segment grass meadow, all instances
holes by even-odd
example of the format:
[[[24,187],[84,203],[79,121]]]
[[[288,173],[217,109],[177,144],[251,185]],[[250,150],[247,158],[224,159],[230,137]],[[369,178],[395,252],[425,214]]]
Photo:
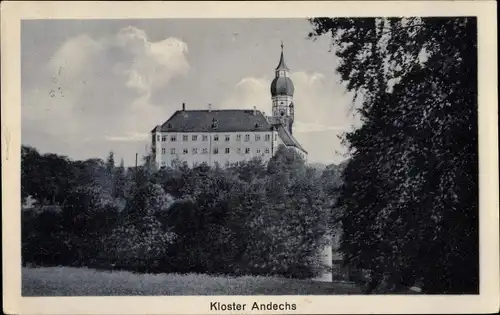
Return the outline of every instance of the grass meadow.
[[[39,268],[22,268],[22,296],[125,296],[136,295],[141,296],[178,295],[319,295],[342,294],[359,294],[361,290],[353,284],[340,282],[319,282],[311,280],[300,280],[270,277],[254,276],[231,277],[227,276],[213,276],[201,274],[139,274],[126,271],[104,271],[85,268],[59,267],[43,267]]]

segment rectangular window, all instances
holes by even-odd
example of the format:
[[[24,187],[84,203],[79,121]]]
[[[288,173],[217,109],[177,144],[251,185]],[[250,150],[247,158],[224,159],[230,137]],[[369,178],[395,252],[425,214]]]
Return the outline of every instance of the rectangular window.
[[[230,148],[225,148],[225,154],[229,154],[230,152]]]
[[[167,140],[166,141],[167,137],[166,136],[162,136],[162,142],[166,142]]]
[[[230,141],[230,136],[228,135],[225,136],[225,140],[226,142]]]
[[[166,149],[164,148],[162,148],[161,153],[164,154],[166,153]]]
[[[188,135],[183,135],[183,141],[188,141]]]
[[[249,154],[250,153],[250,149],[249,148],[245,148],[245,154]]]
[[[188,149],[183,149],[183,154],[188,154]]]
[[[261,137],[259,134],[256,134],[255,137],[255,141],[260,141]]]
[[[208,153],[208,149],[207,148],[203,148],[202,150],[202,154],[207,154]]]
[[[267,134],[265,136],[265,141],[270,141],[270,136],[271,135]]]
[[[265,151],[265,153],[269,153],[270,152],[269,148],[266,148]]]
[[[171,136],[171,141],[174,142],[176,141],[176,136]]]
[[[175,148],[171,148],[170,152],[173,156],[175,153]]]
[[[203,135],[202,137],[202,141],[208,141],[208,136],[207,135]]]
[[[241,152],[241,148],[237,148],[237,153],[240,154]]]
[[[261,150],[259,149],[256,150],[257,154],[260,154]]]
[[[214,148],[213,151],[214,154],[218,154],[218,148]]]
[[[197,135],[193,135],[192,137],[192,141],[197,141]]]
[[[245,136],[245,142],[248,142],[250,140],[250,136],[251,135],[247,134]]]
[[[218,141],[219,140],[219,136],[218,135],[214,135],[214,141]]]
[[[157,141],[160,141],[160,135],[157,136]]]
[[[197,148],[193,148],[192,150],[192,154],[194,155],[197,154],[198,151]]]
[[[241,136],[239,133],[236,137],[237,142],[238,141],[241,141]]]

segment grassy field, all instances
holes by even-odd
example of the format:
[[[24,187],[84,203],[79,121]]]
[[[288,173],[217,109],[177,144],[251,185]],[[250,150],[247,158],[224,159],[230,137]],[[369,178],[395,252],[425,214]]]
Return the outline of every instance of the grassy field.
[[[237,277],[213,276],[198,274],[189,274],[185,275],[175,274],[139,274],[123,271],[101,271],[85,268],[52,267],[48,268],[22,268],[22,296],[105,296],[128,295],[317,295],[340,294],[360,294],[359,289],[352,284],[340,283],[315,282],[311,280],[299,280],[252,276]]]

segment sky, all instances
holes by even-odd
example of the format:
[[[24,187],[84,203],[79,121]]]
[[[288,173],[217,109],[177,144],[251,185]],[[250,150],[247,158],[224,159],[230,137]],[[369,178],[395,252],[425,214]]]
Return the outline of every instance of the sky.
[[[112,150],[116,160],[124,159],[125,165],[134,165],[136,152],[141,156],[146,154],[151,129],[164,122],[185,103],[187,109],[205,109],[211,103],[213,109],[250,109],[255,108],[271,115],[270,85],[278,62],[283,40],[285,59],[295,86],[294,102],[295,106],[294,135],[309,153],[307,161],[326,164],[337,163],[345,159],[346,150],[338,136],[360,124],[352,109],[352,95],[346,92],[335,69],[339,61],[331,50],[331,39],[326,35],[315,41],[307,38],[312,26],[304,19],[145,19],[138,20],[22,20],[21,39],[22,144],[35,147],[42,153],[50,152],[65,155],[72,159],[105,158]]]

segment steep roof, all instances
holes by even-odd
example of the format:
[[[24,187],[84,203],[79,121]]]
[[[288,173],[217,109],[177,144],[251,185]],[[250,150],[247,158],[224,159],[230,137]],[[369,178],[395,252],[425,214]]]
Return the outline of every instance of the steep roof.
[[[301,150],[306,153],[308,153],[293,136],[293,135],[289,133],[287,129],[281,124],[279,124],[275,125],[278,135],[286,146],[293,146]]]
[[[161,126],[161,132],[234,132],[257,131],[267,131],[271,130],[271,125],[260,111],[248,110],[188,110],[182,111],[178,110]],[[151,131],[156,133],[158,126]]]

